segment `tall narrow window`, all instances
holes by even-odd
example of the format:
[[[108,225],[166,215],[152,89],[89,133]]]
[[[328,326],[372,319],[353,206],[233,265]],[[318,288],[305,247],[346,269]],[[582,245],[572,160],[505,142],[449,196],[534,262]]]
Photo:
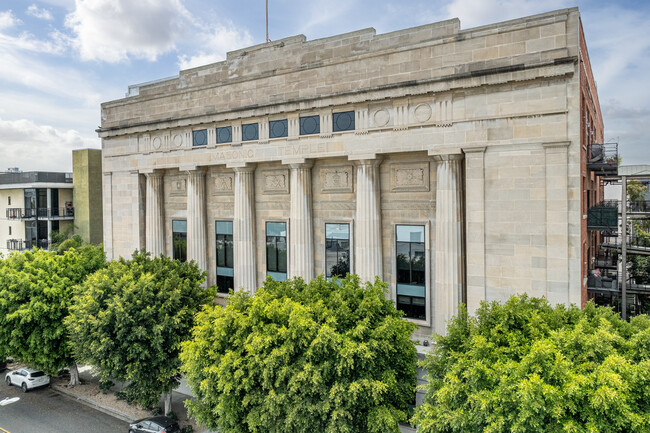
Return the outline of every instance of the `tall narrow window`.
[[[175,259],[183,262],[187,260],[187,222],[184,220],[172,220],[172,235],[173,257]]]
[[[10,225],[8,228],[9,233],[8,233],[10,237],[12,234],[12,228]]]
[[[234,288],[233,249],[233,225],[232,221],[216,221],[216,258],[217,266],[216,271],[218,292],[223,293],[227,293]]]
[[[266,248],[267,274],[278,281],[283,281],[287,279],[287,240],[286,223],[282,222],[266,222]]]
[[[326,278],[330,279],[335,276],[342,278],[346,276],[350,271],[350,233],[349,224],[331,224],[329,223],[325,225],[325,268]]]
[[[405,312],[405,317],[421,320],[426,320],[425,291],[426,282],[425,269],[425,227],[412,225],[396,225],[396,258],[397,280],[397,308]]]
[[[11,196],[8,196],[8,206],[11,206]]]

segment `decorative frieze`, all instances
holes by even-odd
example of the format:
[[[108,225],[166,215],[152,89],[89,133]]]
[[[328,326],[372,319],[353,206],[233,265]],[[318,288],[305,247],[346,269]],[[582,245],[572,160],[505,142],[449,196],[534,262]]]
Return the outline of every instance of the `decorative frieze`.
[[[234,192],[234,172],[220,172],[212,174],[212,195],[232,195]]]
[[[263,194],[285,194],[289,193],[289,175],[288,170],[272,170],[270,171],[263,171],[262,176],[263,184],[262,182]]]
[[[408,100],[397,100],[393,102],[394,108],[394,115],[393,130],[404,130],[408,129],[409,119],[408,104]]]
[[[391,165],[391,190],[395,192],[404,191],[429,191],[430,180],[429,173],[429,162],[418,162],[416,163],[395,163]]]
[[[374,127],[382,127],[387,126],[391,118],[389,111],[383,108],[375,111],[372,115],[373,124],[371,125]]]
[[[415,120],[419,123],[423,123],[428,122],[431,118],[432,114],[432,110],[430,105],[426,103],[422,103],[417,105],[414,109],[414,116]]]
[[[185,176],[169,176],[170,192],[170,196],[187,196],[187,180]]]
[[[338,193],[353,192],[353,166],[339,166],[337,167],[332,167],[322,168],[320,172],[322,189],[322,192],[329,193]]]

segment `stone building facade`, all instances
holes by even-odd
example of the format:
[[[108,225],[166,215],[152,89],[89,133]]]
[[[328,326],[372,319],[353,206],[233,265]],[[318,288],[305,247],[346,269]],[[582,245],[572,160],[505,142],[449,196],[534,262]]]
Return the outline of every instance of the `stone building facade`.
[[[208,282],[254,291],[268,275],[278,278],[337,274],[348,269],[365,280],[379,276],[390,285],[390,296],[420,327],[418,335],[440,332],[461,301],[473,312],[482,300],[504,300],[515,292],[547,297],[552,303],[581,304],[586,297],[583,266],[586,236],[582,230],[583,186],[583,80],[592,78],[578,10],[573,8],[465,30],[456,19],[380,35],[373,28],[308,42],[300,35],[227,53],[225,61],[179,72],[179,77],[130,87],[126,98],[102,104],[102,124],[104,241],[108,257],[129,256],[136,248],[194,260],[208,273]],[[590,111],[600,119],[598,99],[590,99]]]

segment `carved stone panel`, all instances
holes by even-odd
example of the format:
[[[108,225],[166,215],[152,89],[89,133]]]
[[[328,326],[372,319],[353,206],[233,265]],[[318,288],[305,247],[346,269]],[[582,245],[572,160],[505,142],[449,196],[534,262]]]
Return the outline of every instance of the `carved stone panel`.
[[[418,162],[416,163],[396,163],[391,165],[391,191],[429,191],[430,180],[429,167],[429,162]]]
[[[340,166],[338,167],[332,167],[322,168],[320,174],[321,178],[322,192],[332,193],[333,192],[353,192],[353,166]]]
[[[170,188],[170,196],[187,196],[187,180],[185,176],[169,176]]]
[[[234,173],[230,172],[220,172],[218,173],[214,173],[212,177],[213,189],[213,195],[230,195],[234,194]]]
[[[274,170],[270,171],[264,171],[262,174],[263,184],[263,192],[266,194],[284,194],[289,193],[289,174],[288,170]]]

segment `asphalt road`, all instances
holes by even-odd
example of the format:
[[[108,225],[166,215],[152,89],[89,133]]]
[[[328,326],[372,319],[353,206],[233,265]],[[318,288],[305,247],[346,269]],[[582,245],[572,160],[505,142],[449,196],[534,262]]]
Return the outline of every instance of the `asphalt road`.
[[[0,386],[0,401],[6,398],[20,397],[19,401],[0,407],[0,433],[110,433],[114,432],[127,433],[128,429],[128,423],[83,405],[71,398],[59,394],[47,387],[37,389],[24,393],[16,386],[8,387],[4,382],[5,373],[2,372]]]

